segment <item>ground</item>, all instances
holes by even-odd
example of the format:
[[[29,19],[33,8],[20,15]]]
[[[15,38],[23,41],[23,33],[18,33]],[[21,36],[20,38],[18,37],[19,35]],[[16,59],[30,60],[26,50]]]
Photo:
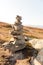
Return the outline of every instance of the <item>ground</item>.
[[[26,45],[27,43],[27,50],[28,52],[25,51],[24,53],[26,53],[25,57],[27,54],[27,58],[22,60],[17,60],[15,65],[30,65],[31,64],[30,60],[32,60],[32,62],[34,57],[34,61],[35,64],[33,65],[37,64],[35,65],[42,65],[36,60],[35,56],[36,57],[38,51],[39,54],[41,48],[42,50],[43,47],[43,29],[35,28],[24,26],[23,27],[23,32],[24,38],[26,35],[27,39],[28,40],[25,40]],[[0,22],[0,47],[5,41],[8,42],[9,42],[12,37],[13,39],[13,37],[10,33],[10,32],[12,29],[11,24],[5,23]],[[4,60],[3,59],[1,56],[3,56],[3,54],[7,56],[8,54],[8,56],[11,55],[11,51],[10,53],[8,49],[7,50],[3,50],[5,49],[1,47],[0,49],[0,60]],[[12,23],[12,25],[13,25],[13,24]],[[14,49],[13,48],[13,50],[14,50]]]

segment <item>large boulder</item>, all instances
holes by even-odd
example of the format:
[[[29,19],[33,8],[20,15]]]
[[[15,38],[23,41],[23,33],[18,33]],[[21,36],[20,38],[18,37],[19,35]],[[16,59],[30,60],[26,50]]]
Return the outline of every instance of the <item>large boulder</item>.
[[[33,48],[38,49],[42,49],[43,47],[43,39],[33,39],[28,42],[32,45]]]
[[[37,57],[33,60],[33,64],[36,65],[43,65],[43,49],[41,49],[38,54]]]

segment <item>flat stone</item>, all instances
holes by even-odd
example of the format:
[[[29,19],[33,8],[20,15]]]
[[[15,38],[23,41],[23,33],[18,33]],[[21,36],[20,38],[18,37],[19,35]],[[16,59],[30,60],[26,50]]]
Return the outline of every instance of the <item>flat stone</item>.
[[[14,52],[25,48],[26,46],[25,42],[24,44],[20,43],[16,44],[18,43],[15,44],[11,43],[9,44],[4,46],[5,49],[9,49],[9,51]]]

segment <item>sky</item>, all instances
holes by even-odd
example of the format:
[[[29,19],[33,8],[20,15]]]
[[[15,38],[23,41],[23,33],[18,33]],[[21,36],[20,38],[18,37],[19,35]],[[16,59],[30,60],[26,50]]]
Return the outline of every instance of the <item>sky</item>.
[[[0,0],[0,20],[1,22],[5,22],[13,24],[15,22],[15,18],[17,14],[18,15],[22,16],[22,24],[24,25],[28,25],[28,26],[32,25],[37,26],[35,25],[39,26],[43,26],[43,0]]]

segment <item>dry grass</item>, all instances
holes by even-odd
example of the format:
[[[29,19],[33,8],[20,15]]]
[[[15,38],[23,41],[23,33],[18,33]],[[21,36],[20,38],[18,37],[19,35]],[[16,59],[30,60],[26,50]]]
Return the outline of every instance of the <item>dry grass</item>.
[[[38,38],[42,38],[43,40],[43,29],[35,28],[23,26],[23,33],[26,37],[27,36]],[[9,41],[11,38],[12,37],[10,33],[9,35],[9,31],[13,30],[12,29],[10,24],[6,23],[0,22],[0,40],[2,40]]]

